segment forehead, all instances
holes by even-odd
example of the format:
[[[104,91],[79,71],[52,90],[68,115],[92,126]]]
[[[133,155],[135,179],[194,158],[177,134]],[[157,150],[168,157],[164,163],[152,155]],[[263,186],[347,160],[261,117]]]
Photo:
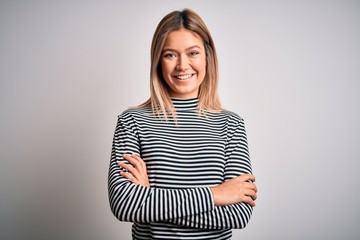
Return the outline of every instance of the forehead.
[[[164,48],[184,49],[189,47],[190,46],[197,45],[203,48],[203,41],[201,37],[196,33],[192,31],[182,28],[181,29],[170,32],[167,37],[164,44]]]

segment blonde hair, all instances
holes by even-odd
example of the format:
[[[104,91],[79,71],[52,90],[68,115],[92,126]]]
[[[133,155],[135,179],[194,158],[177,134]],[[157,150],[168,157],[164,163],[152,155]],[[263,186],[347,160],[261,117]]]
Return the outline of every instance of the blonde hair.
[[[204,44],[206,56],[206,75],[199,89],[198,100],[199,98],[198,107],[199,113],[204,114],[209,111],[221,111],[222,109],[218,95],[218,63],[216,51],[214,43],[209,31],[205,24],[199,15],[190,9],[185,9],[182,11],[174,11],[166,15],[159,23],[153,36],[151,48],[150,90],[151,94],[149,99],[139,107],[151,106],[153,113],[166,119],[170,116],[176,119],[176,113],[169,94],[167,85],[162,74],[162,70],[160,60],[164,44],[167,37],[170,32],[178,30],[182,28],[192,31],[200,36]]]

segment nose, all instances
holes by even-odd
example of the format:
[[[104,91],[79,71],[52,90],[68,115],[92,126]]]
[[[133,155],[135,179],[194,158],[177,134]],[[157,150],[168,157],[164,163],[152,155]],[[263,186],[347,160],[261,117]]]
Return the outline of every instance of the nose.
[[[186,55],[182,54],[178,57],[178,60],[176,68],[179,71],[187,70],[189,68],[189,64],[188,57]]]

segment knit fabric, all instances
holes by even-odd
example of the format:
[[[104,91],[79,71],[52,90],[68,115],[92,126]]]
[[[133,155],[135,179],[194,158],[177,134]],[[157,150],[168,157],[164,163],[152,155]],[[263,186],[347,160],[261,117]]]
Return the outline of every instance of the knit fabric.
[[[121,221],[127,221],[134,222],[132,230],[133,239],[231,239],[232,229],[245,227],[249,220],[253,210],[251,206],[245,203],[241,203],[225,206],[215,206],[210,188],[242,174],[251,173],[251,165],[249,157],[244,120],[234,113],[229,111],[224,111],[215,113],[209,112],[204,116],[199,115],[197,111],[198,99],[172,99],[177,115],[177,121],[171,120],[162,120],[152,114],[151,108],[138,108],[126,110],[119,116],[114,136],[109,174],[109,199],[112,212]],[[150,188],[134,184],[120,175],[119,161],[127,163],[121,156],[125,153],[129,154],[133,153],[137,154],[145,161],[150,184]]]

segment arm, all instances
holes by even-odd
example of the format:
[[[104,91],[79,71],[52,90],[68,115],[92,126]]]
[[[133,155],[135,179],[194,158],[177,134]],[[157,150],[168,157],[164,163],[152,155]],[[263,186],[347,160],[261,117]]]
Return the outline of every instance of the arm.
[[[114,215],[121,221],[144,222],[154,222],[165,221],[198,214],[202,212],[210,211],[214,208],[211,190],[208,188],[176,189],[164,189],[150,188],[132,183],[121,174],[118,162],[128,163],[123,157],[123,154],[135,153],[139,155],[141,150],[138,138],[138,129],[135,121],[129,112],[125,111],[118,119],[113,141],[111,160],[109,170],[108,187],[110,207]]]
[[[256,199],[256,186],[246,180],[253,180],[251,178],[247,179],[246,176],[251,176],[252,171],[251,166],[248,149],[244,121],[236,117],[229,119],[228,139],[228,143],[225,150],[226,162],[224,176],[224,183],[215,187],[211,188],[214,194],[215,205],[218,205],[212,211],[200,213],[192,216],[187,216],[180,218],[171,220],[172,223],[189,227],[212,229],[244,228],[249,221],[252,214],[253,208],[251,203]],[[216,200],[219,199],[219,193],[217,188],[233,181],[239,181],[249,186],[249,188],[254,190],[253,193],[245,194],[255,199],[249,199],[233,204],[224,205],[221,203],[217,204]],[[222,201],[226,201],[226,199],[230,199],[228,196],[222,195],[220,190],[220,199],[222,196]],[[245,180],[241,180],[243,177]]]
[[[214,210],[193,215],[188,215],[178,218],[172,218],[166,221],[175,224],[190,227],[213,229],[242,228],[246,226],[252,214],[252,206],[255,206],[256,192],[258,192],[254,183],[255,177],[251,174],[251,167],[249,157],[245,130],[243,120],[237,119],[234,124],[229,124],[228,139],[228,143],[225,150],[226,160],[224,175],[224,183],[211,188],[214,198],[214,202],[216,206]],[[143,161],[137,156],[125,156],[128,160],[130,164],[120,164],[127,170],[133,174],[131,175],[122,174],[127,178],[134,183],[146,186],[147,182],[146,167]]]

